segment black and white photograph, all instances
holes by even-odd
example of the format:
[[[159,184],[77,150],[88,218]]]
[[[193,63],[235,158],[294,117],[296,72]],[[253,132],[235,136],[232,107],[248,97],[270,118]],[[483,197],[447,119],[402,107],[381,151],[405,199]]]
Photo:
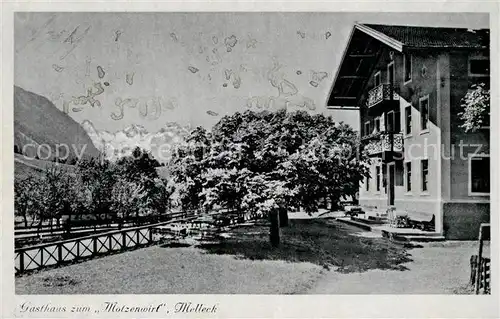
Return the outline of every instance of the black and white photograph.
[[[491,53],[490,17],[489,13],[445,12],[408,13],[396,12],[54,12],[20,11],[13,15],[13,201],[11,211],[13,227],[15,295],[489,295],[496,289],[491,238],[498,226],[491,222],[490,105]],[[183,302],[167,306],[172,313],[215,313],[215,305]],[[109,315],[126,310],[110,301],[100,311]],[[30,303],[21,305],[20,312],[31,312]]]

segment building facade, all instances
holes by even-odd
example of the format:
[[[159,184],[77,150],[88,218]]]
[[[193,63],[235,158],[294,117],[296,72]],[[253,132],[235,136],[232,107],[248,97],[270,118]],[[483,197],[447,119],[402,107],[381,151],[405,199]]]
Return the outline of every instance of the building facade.
[[[490,186],[489,129],[488,125],[474,132],[465,132],[460,117],[462,100],[472,85],[483,83],[489,88],[489,31],[461,29],[357,24],[353,29],[329,97],[328,107],[334,108],[353,107],[360,108],[360,133],[364,148],[371,159],[370,175],[359,188],[359,204],[367,209],[385,209],[391,207],[407,213],[410,218],[433,221],[437,232],[449,239],[476,239],[480,223],[489,222],[490,212],[489,198]]]

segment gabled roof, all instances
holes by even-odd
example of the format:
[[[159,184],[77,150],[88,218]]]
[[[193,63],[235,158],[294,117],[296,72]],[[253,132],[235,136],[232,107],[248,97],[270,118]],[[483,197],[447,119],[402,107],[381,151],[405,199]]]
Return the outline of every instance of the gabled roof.
[[[480,30],[474,30],[462,28],[425,27],[390,25],[363,24],[365,25],[360,25],[368,28],[380,33],[384,36],[399,42],[405,47],[422,48],[458,48],[481,49],[487,48],[489,43],[489,30],[482,29]]]
[[[384,47],[389,47],[396,51],[403,52],[408,49],[427,49],[431,50],[446,49],[457,49],[476,50],[487,49],[489,45],[489,29],[473,30],[462,28],[422,27],[414,26],[389,25],[367,24],[355,24],[352,30],[331,90],[327,106],[356,107],[361,94],[367,82],[368,77],[372,72]]]

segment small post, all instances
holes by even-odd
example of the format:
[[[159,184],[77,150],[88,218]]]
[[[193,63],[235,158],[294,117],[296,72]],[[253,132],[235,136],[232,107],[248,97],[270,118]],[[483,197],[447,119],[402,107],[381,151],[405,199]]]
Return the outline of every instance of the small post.
[[[136,237],[137,241],[136,246],[139,246],[140,240],[139,234],[140,230],[136,229]]]
[[[20,273],[24,272],[25,268],[24,261],[24,250],[21,250],[19,256],[20,267],[19,268],[19,273]]]
[[[108,239],[109,243],[109,252],[113,251],[112,250],[112,236],[114,235],[110,234]]]
[[[60,265],[63,261],[62,252],[62,244],[58,244],[57,248],[58,250],[58,262]]]
[[[80,240],[77,240],[76,245],[77,252],[76,255],[75,259],[79,259],[80,257]]]
[[[483,243],[482,232],[483,228],[481,224],[479,231],[479,244],[478,261],[478,265],[476,275],[476,282],[475,293],[479,295],[481,280],[481,275],[483,259],[482,257]]]
[[[148,228],[149,232],[149,242],[150,244],[153,243],[153,228],[151,227]]]
[[[93,254],[96,255],[97,255],[97,237],[93,237]]]
[[[42,248],[44,247],[40,248],[40,265],[38,266],[43,267],[43,254],[44,248]]]
[[[126,235],[125,231],[123,231],[121,232],[122,240],[122,248],[123,250],[126,249]]]

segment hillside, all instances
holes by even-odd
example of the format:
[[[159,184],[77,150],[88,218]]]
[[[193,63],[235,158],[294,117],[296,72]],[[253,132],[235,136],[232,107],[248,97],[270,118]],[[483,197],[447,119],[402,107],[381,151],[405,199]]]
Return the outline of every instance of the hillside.
[[[79,153],[86,157],[95,157],[99,155],[99,152],[81,125],[80,125],[69,116],[60,110],[50,101],[46,98],[37,94],[27,91],[14,85],[14,143],[21,150],[26,144],[44,145],[48,145],[40,148],[40,154],[42,158],[51,155],[50,158],[54,157],[55,152],[57,145],[67,145],[69,148],[69,158],[75,158]],[[36,154],[36,147],[25,147],[25,155],[33,158]],[[60,149],[61,157],[65,156],[65,150],[63,146]],[[50,147],[50,155],[48,150]]]

